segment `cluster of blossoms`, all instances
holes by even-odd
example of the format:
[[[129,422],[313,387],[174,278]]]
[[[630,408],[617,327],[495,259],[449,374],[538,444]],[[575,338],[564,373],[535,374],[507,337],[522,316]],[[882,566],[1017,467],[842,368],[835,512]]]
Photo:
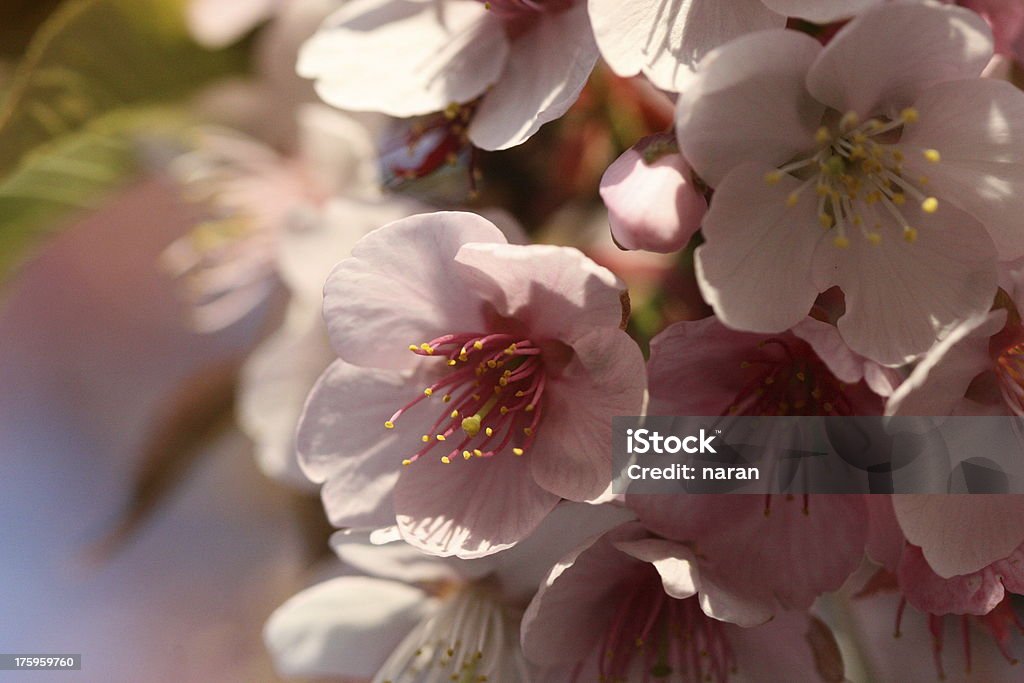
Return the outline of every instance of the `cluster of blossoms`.
[[[243,374],[240,422],[257,444],[264,471],[302,488],[319,484],[342,574],[297,594],[269,618],[265,639],[282,675],[402,681],[755,681],[932,680],[937,672],[906,638],[883,655],[870,650],[863,632],[920,629],[942,675],[1013,681],[1024,579],[1024,499],[1013,496],[653,496],[612,494],[612,417],[633,415],[1024,415],[1024,95],[1014,83],[1024,51],[1024,7],[1012,0],[971,2],[790,0],[353,0],[339,4],[304,0],[193,1],[196,34],[211,46],[234,40],[260,22],[316,15],[290,51],[299,81],[279,90],[298,135],[276,149],[238,132],[206,128],[172,169],[207,219],[167,251],[166,261],[197,294],[197,323],[208,329],[232,323],[281,293],[289,300],[283,323],[253,354]],[[487,195],[488,174],[519,147],[537,156],[571,136],[554,121],[603,97],[612,111],[637,110],[644,97],[675,113],[660,130],[641,130],[577,204],[603,202],[611,237],[623,252],[510,218],[501,192]],[[453,199],[438,187],[461,173],[484,194]],[[864,605],[885,599],[886,612],[854,624]],[[964,648],[942,648],[953,622],[962,629]],[[902,619],[907,604],[925,620]]]

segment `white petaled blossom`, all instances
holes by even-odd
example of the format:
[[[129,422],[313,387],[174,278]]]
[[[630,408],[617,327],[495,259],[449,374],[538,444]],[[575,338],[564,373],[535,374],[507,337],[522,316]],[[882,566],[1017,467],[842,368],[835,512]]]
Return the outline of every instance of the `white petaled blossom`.
[[[702,179],[716,190],[703,226],[706,243],[697,250],[696,265],[702,292],[726,326],[768,334],[789,329],[806,315],[818,294],[837,285],[845,296],[845,313],[837,323],[843,338],[855,352],[887,365],[901,365],[922,353],[964,319],[988,309],[996,290],[997,260],[1018,258],[1024,251],[1024,236],[1017,219],[1024,207],[1024,95],[1007,83],[978,77],[992,54],[991,33],[980,17],[963,9],[922,3],[893,3],[870,9],[850,22],[825,46],[796,31],[764,31],[742,37],[708,54],[678,104],[677,133],[681,150]]]
[[[598,56],[583,0],[536,1],[532,0],[355,0],[344,5],[303,48],[298,65],[299,74],[315,80],[317,92],[328,103],[351,111],[377,111],[401,118],[469,107],[473,117],[464,131],[460,117],[453,116],[466,140],[483,149],[502,149],[523,143],[544,124],[563,115],[580,94]]]
[[[375,683],[525,683],[530,680],[520,648],[519,625],[526,606],[549,569],[566,549],[631,517],[623,508],[568,503],[558,507],[532,537],[516,548],[496,556],[468,561],[427,556],[401,542],[370,546],[359,535],[340,532],[331,540],[342,562],[371,576],[341,576],[308,588],[287,601],[269,618],[263,635],[279,672],[288,676],[319,677],[349,676],[370,679]]]
[[[788,16],[819,23],[827,23],[852,16],[880,0],[707,0],[589,0],[589,13],[601,54],[615,72],[623,76],[642,74],[658,87],[669,91],[682,92],[698,63],[710,50],[744,34],[771,28],[784,28]]]

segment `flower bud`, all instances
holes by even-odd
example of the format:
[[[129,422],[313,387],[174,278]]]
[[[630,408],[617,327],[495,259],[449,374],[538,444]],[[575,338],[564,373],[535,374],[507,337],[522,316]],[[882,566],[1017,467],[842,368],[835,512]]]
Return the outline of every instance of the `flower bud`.
[[[698,229],[707,208],[707,202],[692,182],[690,167],[679,151],[672,134],[658,134],[643,139],[618,158],[606,171],[601,181],[600,192],[608,210],[612,236],[620,247],[631,250],[637,249],[665,253],[681,250]]]

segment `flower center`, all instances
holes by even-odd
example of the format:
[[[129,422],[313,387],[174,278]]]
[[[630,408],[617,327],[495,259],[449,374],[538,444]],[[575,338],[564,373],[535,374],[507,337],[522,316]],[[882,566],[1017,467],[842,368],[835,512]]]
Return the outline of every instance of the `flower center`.
[[[643,568],[643,574],[617,592],[623,596],[598,649],[600,680],[612,683],[653,679],[725,682],[736,672],[736,663],[723,623],[705,616],[696,599],[675,599],[666,594],[661,581],[653,567],[648,565]],[[578,680],[581,672],[577,671],[573,680]]]
[[[855,410],[847,394],[847,385],[836,378],[805,341],[799,339],[770,338],[758,343],[759,354],[755,359],[741,361],[741,368],[749,373],[747,381],[727,410],[727,414],[756,416],[777,415],[854,415]]]
[[[817,151],[812,156],[794,161],[766,174],[765,181],[770,184],[778,183],[784,174],[793,174],[804,182],[787,196],[786,205],[795,206],[804,192],[813,187],[818,197],[817,213],[821,227],[834,232],[833,243],[837,248],[849,247],[849,233],[858,232],[874,246],[883,240],[882,226],[893,222],[900,227],[904,241],[912,243],[917,239],[917,229],[911,226],[901,210],[909,198],[917,202],[927,215],[938,210],[938,200],[922,191],[929,183],[928,176],[910,178],[903,165],[905,158],[897,142],[904,126],[916,123],[919,115],[916,109],[906,108],[894,120],[872,118],[860,123],[856,112],[847,112],[832,126],[823,125],[816,133]],[[936,149],[927,149],[921,153],[929,163],[940,163],[941,155]]]
[[[415,354],[445,360],[448,371],[413,400],[396,411],[384,426],[390,430],[404,413],[421,403],[439,395],[444,406],[443,411],[428,432],[420,437],[425,446],[402,462],[407,466],[451,439],[456,445],[439,458],[448,465],[460,455],[465,459],[493,457],[511,447],[513,455],[520,456],[532,445],[543,414],[543,397],[547,380],[540,347],[531,340],[508,334],[457,333],[445,335],[409,348]]]
[[[373,679],[373,683],[453,682],[460,683],[478,683],[482,681],[500,681],[503,673],[517,669],[517,640],[512,637],[517,631],[514,617],[491,592],[469,584],[443,599],[436,611],[413,629],[391,654]]]

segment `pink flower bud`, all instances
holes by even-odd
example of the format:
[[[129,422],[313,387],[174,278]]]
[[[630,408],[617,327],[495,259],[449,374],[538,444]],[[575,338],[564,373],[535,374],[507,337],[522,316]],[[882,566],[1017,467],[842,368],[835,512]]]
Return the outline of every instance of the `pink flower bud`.
[[[677,251],[684,247],[699,227],[708,203],[692,182],[690,167],[679,151],[672,134],[657,134],[643,139],[619,157],[606,171],[601,182],[600,193],[608,209],[612,236],[622,248],[632,250],[637,249],[665,253]]]

